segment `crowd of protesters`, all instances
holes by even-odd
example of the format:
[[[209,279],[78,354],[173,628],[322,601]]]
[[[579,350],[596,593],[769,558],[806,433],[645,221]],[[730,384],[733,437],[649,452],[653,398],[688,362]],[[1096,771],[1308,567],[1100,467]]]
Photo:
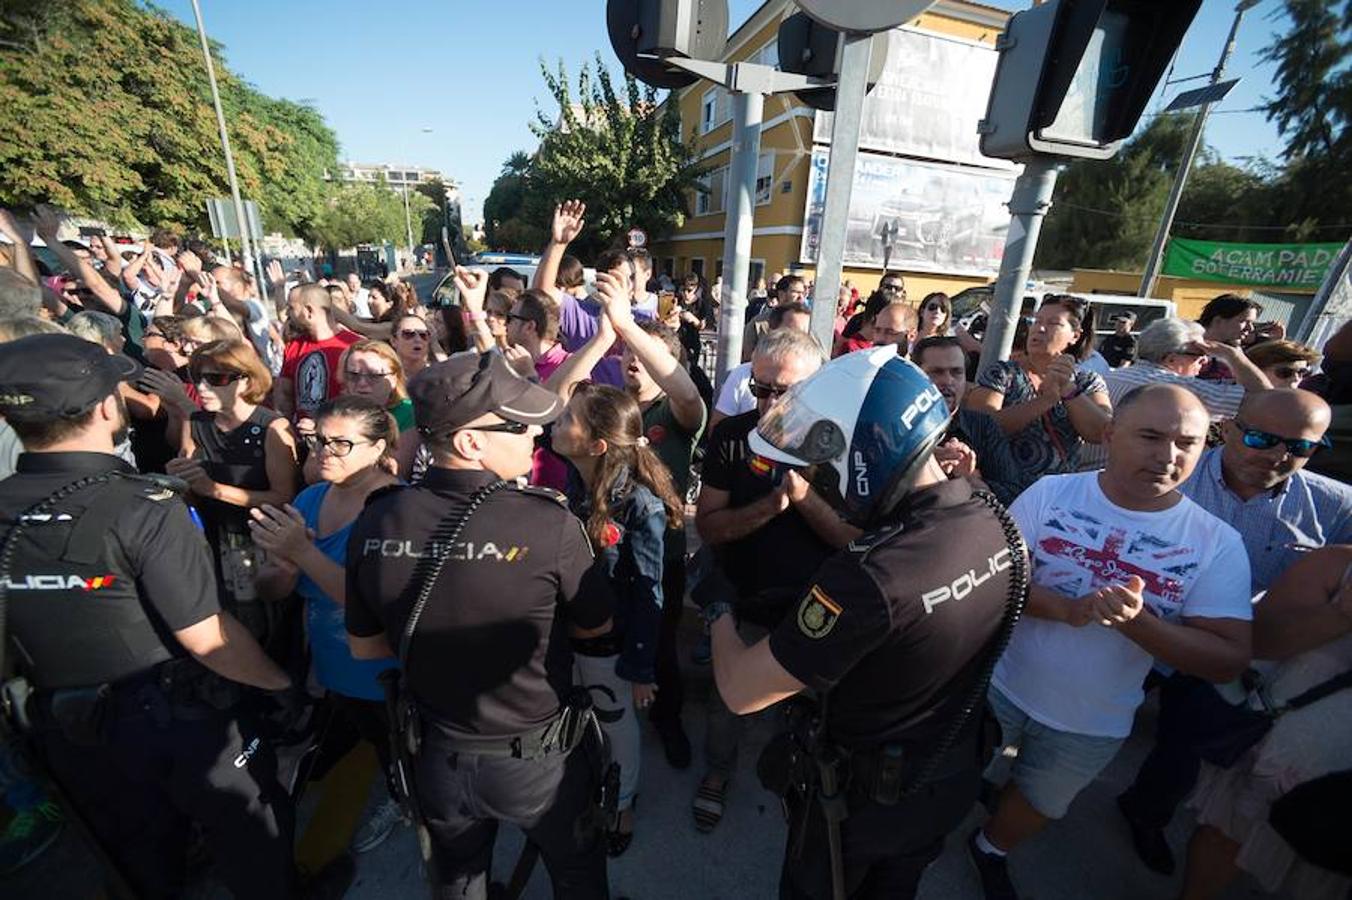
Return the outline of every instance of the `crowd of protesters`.
[[[1352,494],[1345,470],[1324,466],[1334,413],[1352,402],[1352,329],[1344,328],[1319,351],[1288,339],[1251,299],[1225,294],[1209,302],[1196,323],[1166,316],[1137,332],[1129,315],[1097,346],[1090,302],[1064,293],[1045,296],[1022,322],[1012,359],[974,371],[982,340],[955,321],[950,297],[936,292],[912,302],[901,274],[889,271],[866,299],[846,284],[836,299],[833,346],[822,347],[808,334],[814,285],[795,273],[757,282],[743,322],[742,359],[717,390],[700,364],[701,336],[720,327],[720,290],[698,274],[658,276],[646,251],[618,246],[590,262],[628,293],[593,293],[570,247],[585,227],[585,204],[570,200],[557,207],[535,276],[456,269],[457,304],[429,308],[404,279],[319,278],[269,262],[266,285],[215,257],[207,244],[159,230],[131,249],[100,235],[63,240],[60,217],[41,207],[27,221],[0,210],[0,341],[62,330],[144,364],[144,376],[121,390],[133,426],[117,453],[138,469],[180,478],[213,555],[220,599],[280,665],[315,694],[318,750],[302,779],[320,784],[327,837],[300,836],[297,858],[312,875],[380,844],[406,820],[389,797],[361,819],[369,786],[392,775],[379,673],[395,663],[354,658],[344,626],[346,535],[372,493],[423,477],[429,459],[415,425],[408,384],[436,361],[461,352],[500,353],[519,375],[559,393],[567,408],[534,451],[532,482],[564,491],[618,597],[610,626],[571,636],[577,678],[610,689],[604,717],[621,773],[618,813],[608,825],[608,852],[622,855],[644,827],[634,801],[643,792],[639,724],[649,719],[669,765],[682,770],[697,760],[686,730],[678,631],[686,596],[700,572],[720,566],[744,600],[737,628],[754,641],[790,612],[817,567],[857,537],[799,472],[772,465],[749,450],[748,436],[777,399],[836,355],[890,344],[932,378],[954,417],[936,456],[948,477],[978,479],[1011,508],[1034,559],[1030,606],[996,672],[989,700],[1015,758],[992,764],[987,820],[966,842],[988,898],[1017,897],[1005,860],[1050,821],[1076,813],[1071,802],[1105,768],[1134,729],[1145,729],[1155,748],[1120,803],[1133,847],[1150,869],[1171,874],[1177,863],[1163,831],[1181,804],[1196,810],[1182,895],[1193,900],[1217,896],[1239,872],[1300,897],[1347,897],[1348,857],[1321,855],[1319,839],[1289,822],[1320,822],[1347,792],[1352,746],[1352,690],[1337,690],[1286,714],[1223,765],[1215,746],[1234,737],[1231,717],[1283,703],[1352,669]],[[699,832],[718,828],[737,761],[740,718],[713,692],[690,807]],[[0,872],[23,865],[59,827],[60,813],[37,781],[1,764],[9,812]],[[23,446],[0,421],[0,478],[11,474]],[[1135,711],[1158,685],[1161,714],[1153,725],[1136,723]],[[31,229],[60,264],[51,270],[30,252]],[[703,549],[687,547],[686,503]],[[1298,815],[1273,818],[1273,808],[1299,802]]]

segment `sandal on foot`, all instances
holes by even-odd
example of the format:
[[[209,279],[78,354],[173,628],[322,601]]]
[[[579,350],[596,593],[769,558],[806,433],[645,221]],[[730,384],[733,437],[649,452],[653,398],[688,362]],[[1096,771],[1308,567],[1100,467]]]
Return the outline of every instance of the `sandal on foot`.
[[[706,779],[700,783],[692,807],[696,829],[702,833],[709,833],[718,825],[724,813],[727,781],[715,787]]]

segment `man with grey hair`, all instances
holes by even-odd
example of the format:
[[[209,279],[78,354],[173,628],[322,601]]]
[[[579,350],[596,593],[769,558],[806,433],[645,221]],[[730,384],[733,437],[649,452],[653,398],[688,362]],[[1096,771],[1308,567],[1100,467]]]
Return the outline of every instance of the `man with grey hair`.
[[[1248,359],[1240,348],[1222,342],[1207,340],[1201,325],[1195,322],[1171,317],[1157,320],[1141,331],[1137,338],[1138,361],[1130,366],[1111,370],[1103,377],[1114,409],[1129,391],[1147,384],[1160,383],[1181,385],[1192,391],[1202,403],[1212,420],[1232,418],[1247,392],[1265,390],[1272,386],[1264,373]],[[1235,384],[1197,378],[1209,358],[1220,360],[1234,375]],[[1106,459],[1107,451],[1103,445],[1086,445],[1081,454],[1081,471],[1101,469]]]
[[[121,324],[113,315],[88,309],[73,316],[66,324],[66,329],[72,334],[85,340],[101,345],[111,353],[121,353],[126,343]]]
[[[802,474],[757,455],[749,446],[749,437],[766,411],[788,389],[816,372],[826,360],[824,351],[811,335],[787,326],[767,333],[758,342],[751,361],[750,391],[756,402],[755,410],[726,418],[713,430],[705,459],[695,521],[700,537],[714,555],[718,571],[708,576],[710,583],[727,584],[736,597],[738,629],[744,641],[753,642],[765,636],[800,598],[802,589],[822,562],[858,535],[813,489]],[[710,832],[722,818],[729,780],[736,767],[742,721],[728,710],[717,691],[710,692],[705,749],[706,771],[692,804],[697,830]]]

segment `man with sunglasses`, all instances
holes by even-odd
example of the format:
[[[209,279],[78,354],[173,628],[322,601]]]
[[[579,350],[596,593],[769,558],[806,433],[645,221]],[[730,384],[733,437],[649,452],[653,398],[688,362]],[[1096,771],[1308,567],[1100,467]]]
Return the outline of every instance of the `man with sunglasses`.
[[[761,338],[751,362],[750,392],[756,404],[752,411],[726,418],[713,430],[704,464],[695,522],[703,543],[711,548],[720,569],[736,590],[739,634],[750,644],[765,636],[787,613],[821,563],[857,535],[798,472],[757,455],[750,448],[750,436],[764,414],[788,389],[816,372],[826,360],[821,347],[809,333],[792,328],[780,328]],[[704,755],[706,771],[693,800],[694,821],[699,831],[710,832],[722,818],[731,774],[736,770],[742,723],[713,691],[709,697]]]
[[[572,664],[567,646],[552,639],[559,622],[585,632],[607,624],[614,599],[582,527],[556,491],[493,484],[522,477],[530,470],[535,437],[564,407],[559,397],[515,375],[499,353],[461,353],[425,369],[409,385],[419,432],[433,459],[422,482],[373,495],[354,525],[349,544],[346,621],[355,658],[400,657],[403,671],[401,691],[412,698],[421,737],[409,773],[432,848],[434,896],[483,898],[499,822],[519,825],[544,857],[558,897],[607,897],[605,847],[593,808],[597,773],[584,747],[561,735],[560,723]],[[427,561],[438,555],[446,560],[433,586],[425,584]],[[421,590],[431,591],[411,627],[416,598]]]
[[[1327,403],[1312,392],[1283,388],[1248,394],[1224,429],[1225,444],[1205,452],[1182,492],[1201,507],[1236,528],[1244,542],[1250,563],[1252,596],[1260,599],[1273,582],[1310,549],[1352,541],[1352,487],[1304,469],[1312,456],[1330,444],[1326,436],[1332,413]],[[1205,702],[1197,697],[1197,685],[1184,675],[1174,674],[1161,687],[1161,711],[1155,746],[1143,764],[1132,786],[1119,798],[1119,806],[1129,822],[1136,851],[1151,869],[1167,874],[1174,870],[1174,857],[1163,833],[1178,806],[1195,786],[1201,760],[1194,746],[1199,736],[1195,723],[1205,720]]]

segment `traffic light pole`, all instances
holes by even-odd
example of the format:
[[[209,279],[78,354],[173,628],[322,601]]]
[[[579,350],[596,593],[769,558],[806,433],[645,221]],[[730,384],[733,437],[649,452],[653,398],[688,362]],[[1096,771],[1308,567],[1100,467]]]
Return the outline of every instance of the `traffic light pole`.
[[[846,33],[839,76],[837,82],[826,190],[812,298],[811,331],[828,353],[832,345],[837,296],[843,273],[843,259],[853,181],[859,146],[859,135],[867,89],[873,34]]]
[[[1149,298],[1159,273],[1175,215],[1192,166],[1201,144],[1205,125],[1213,103],[1204,103],[1196,113],[1187,148],[1178,168],[1136,296]],[[1213,70],[1209,84],[1214,86],[1223,79],[1228,61],[1235,47],[1238,29],[1245,11],[1254,4],[1246,0],[1237,6],[1228,37],[1216,66]]]
[[[717,342],[716,387],[720,389],[729,371],[740,364],[754,221],[754,204],[764,100],[764,94],[757,91],[734,90],[732,94],[734,135],[730,166],[729,198],[731,202],[726,214],[724,243],[725,255],[731,255],[725,261],[722,296],[720,300],[720,323]]]
[[[1030,273],[1042,223],[1049,208],[1057,176],[1058,159],[1045,157],[1034,157],[1025,163],[1024,172],[1016,178],[1009,206],[1011,220],[987,324],[978,371],[983,371],[992,363],[1008,359],[1022,306],[1022,300]]]

